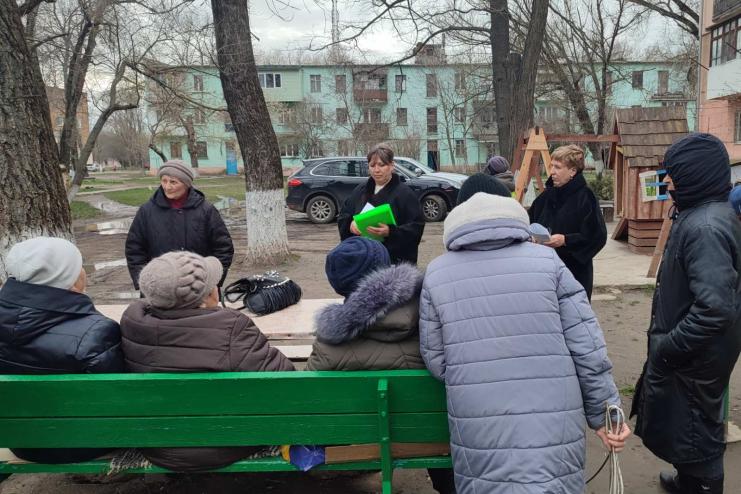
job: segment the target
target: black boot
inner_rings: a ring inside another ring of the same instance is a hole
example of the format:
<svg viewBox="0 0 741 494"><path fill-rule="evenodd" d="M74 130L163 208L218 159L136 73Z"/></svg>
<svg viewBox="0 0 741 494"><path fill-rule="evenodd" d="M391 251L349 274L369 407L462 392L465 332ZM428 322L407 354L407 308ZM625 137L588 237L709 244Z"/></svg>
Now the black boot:
<svg viewBox="0 0 741 494"><path fill-rule="evenodd" d="M680 478L680 484L685 490L681 492L688 494L723 494L723 487L724 481L723 477L716 479L706 479L682 475Z"/></svg>
<svg viewBox="0 0 741 494"><path fill-rule="evenodd" d="M660 484L663 489L667 492L673 494L685 494L680 485L679 476L674 472L661 471L659 476Z"/></svg>

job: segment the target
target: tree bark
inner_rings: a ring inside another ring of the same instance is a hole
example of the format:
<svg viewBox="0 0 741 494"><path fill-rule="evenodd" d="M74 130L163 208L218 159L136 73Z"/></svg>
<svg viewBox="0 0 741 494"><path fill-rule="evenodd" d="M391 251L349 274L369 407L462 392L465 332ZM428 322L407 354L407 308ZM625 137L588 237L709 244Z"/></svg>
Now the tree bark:
<svg viewBox="0 0 741 494"><path fill-rule="evenodd" d="M283 175L278 143L259 82L251 40L248 6L246 0L212 0L217 56L223 91L245 166L247 229L248 233L247 260L251 262L261 262L273 264L285 259L289 254L284 208Z"/></svg>
<svg viewBox="0 0 741 494"><path fill-rule="evenodd" d="M190 157L191 167L197 171L199 165L198 156L197 138L195 130L192 116L187 116L185 119L181 118L181 122L186 132L186 146Z"/></svg>
<svg viewBox="0 0 741 494"><path fill-rule="evenodd" d="M548 0L533 0L529 27L522 55L512 52L510 37L510 14L507 0L489 0L491 23L490 40L495 99L497 118L499 142L501 153L508 161L512 161L523 134L533 124L534 94L538 63L545 33L545 28L548 12Z"/></svg>
<svg viewBox="0 0 741 494"><path fill-rule="evenodd" d="M17 242L40 235L72 238L70 226L70 211L66 200L62 174L59 165L58 155L51 124L49 105L40 71L27 43L19 9L15 0L0 0L0 73L12 76L0 77L0 189L0 226L0 281L7 277L5 258L10 247Z"/></svg>

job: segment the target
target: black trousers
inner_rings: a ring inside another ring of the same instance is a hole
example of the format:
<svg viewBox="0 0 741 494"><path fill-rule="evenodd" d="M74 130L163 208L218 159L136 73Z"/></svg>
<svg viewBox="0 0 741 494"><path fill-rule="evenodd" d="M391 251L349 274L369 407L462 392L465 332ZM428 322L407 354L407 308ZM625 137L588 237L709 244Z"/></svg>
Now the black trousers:
<svg viewBox="0 0 741 494"><path fill-rule="evenodd" d="M679 483L687 494L723 494L724 471L723 454L713 459L700 462L685 464L675 464L674 466L677 470L679 479Z"/></svg>
<svg viewBox="0 0 741 494"><path fill-rule="evenodd" d="M586 264L582 264L570 259L563 259L567 267L575 278L584 288L591 303L591 299L593 288L593 263L591 260Z"/></svg>
<svg viewBox="0 0 741 494"><path fill-rule="evenodd" d="M453 469L435 469L429 468L427 470L431 480L434 489L440 494L455 494L455 486Z"/></svg>

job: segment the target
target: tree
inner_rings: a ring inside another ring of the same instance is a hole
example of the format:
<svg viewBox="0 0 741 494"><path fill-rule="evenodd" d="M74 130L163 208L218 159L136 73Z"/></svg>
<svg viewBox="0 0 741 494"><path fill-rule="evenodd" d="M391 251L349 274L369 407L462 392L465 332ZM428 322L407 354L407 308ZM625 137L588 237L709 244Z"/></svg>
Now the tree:
<svg viewBox="0 0 741 494"><path fill-rule="evenodd" d="M698 11L700 7L700 0L690 0L686 1L680 0L630 0L632 3L648 9L675 22L677 26L697 39L699 39L699 16Z"/></svg>
<svg viewBox="0 0 741 494"><path fill-rule="evenodd" d="M19 7L14 0L0 0L0 73L13 75L0 77L0 145L0 186L3 192L0 199L0 280L7 277L5 258L10 247L20 241L41 235L71 238L69 206L66 201L57 150L51 125L49 107L39 66L27 42L21 17L35 9L41 0L32 0Z"/></svg>
<svg viewBox="0 0 741 494"><path fill-rule="evenodd" d="M248 7L246 0L212 0L212 4L218 66L224 95L245 165L247 230L248 234L247 257L248 261L273 263L286 258L289 254L284 208L283 174L278 142L272 126L270 116L259 82L252 45Z"/></svg>

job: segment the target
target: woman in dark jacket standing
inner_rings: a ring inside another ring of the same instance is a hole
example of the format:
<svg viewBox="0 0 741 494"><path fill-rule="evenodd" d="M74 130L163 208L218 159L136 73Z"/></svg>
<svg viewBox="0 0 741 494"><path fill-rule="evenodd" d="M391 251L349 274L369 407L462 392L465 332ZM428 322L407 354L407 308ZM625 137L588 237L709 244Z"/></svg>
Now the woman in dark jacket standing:
<svg viewBox="0 0 741 494"><path fill-rule="evenodd" d="M191 251L203 256L215 256L220 262L223 269L223 276L219 283L220 287L232 262L234 250L230 235L219 213L214 206L207 202L203 193L193 187L194 172L181 160L169 160L160 167L158 174L161 180L161 185L149 201L140 207L129 230L125 246L127 264L135 289L139 289L139 273L149 261L167 252L178 250Z"/></svg>
<svg viewBox="0 0 741 494"><path fill-rule="evenodd" d="M607 237L607 231L597 198L588 187L582 173L584 169L584 151L576 145L561 146L552 153L551 175L546 184L546 190L537 197L529 211L530 220L549 228L551 232L551 240L544 245L555 248L558 255L577 280L584 287L590 301L593 287L593 257L604 247Z"/></svg>
<svg viewBox="0 0 741 494"><path fill-rule="evenodd" d="M396 225L381 225L369 228L370 233L383 237L383 242L389 252L393 264L404 261L417 264L418 249L424 230L425 222L420 202L416 195L406 184L402 183L398 175L394 173L394 151L386 144L382 143L372 147L367 156L370 177L366 183L358 186L346 201L338 217L338 225L341 241L360 233L352 217L359 213L369 204L374 207L388 203L393 211Z"/></svg>
<svg viewBox="0 0 741 494"><path fill-rule="evenodd" d="M669 493L723 493L723 455L725 450L723 396L741 349L741 225L728 202L730 183L729 157L723 143L711 134L690 134L670 147L666 152L664 162L671 182L669 186L677 211L658 274L648 335L648 357L637 385L631 415L636 415L636 433L656 456L674 465L679 475L661 472L660 483Z"/></svg>
<svg viewBox="0 0 741 494"><path fill-rule="evenodd" d="M159 372L258 371L294 371L293 364L280 351L271 346L249 317L236 310L218 307L217 281L222 278L222 267L217 259L186 252L170 252L153 260L142 270L140 280L141 289L146 298L129 306L123 314L121 322L122 346L127 370L140 373ZM146 448L141 451L153 464L175 471L198 471L224 467L257 451L260 447L233 447Z"/></svg>

